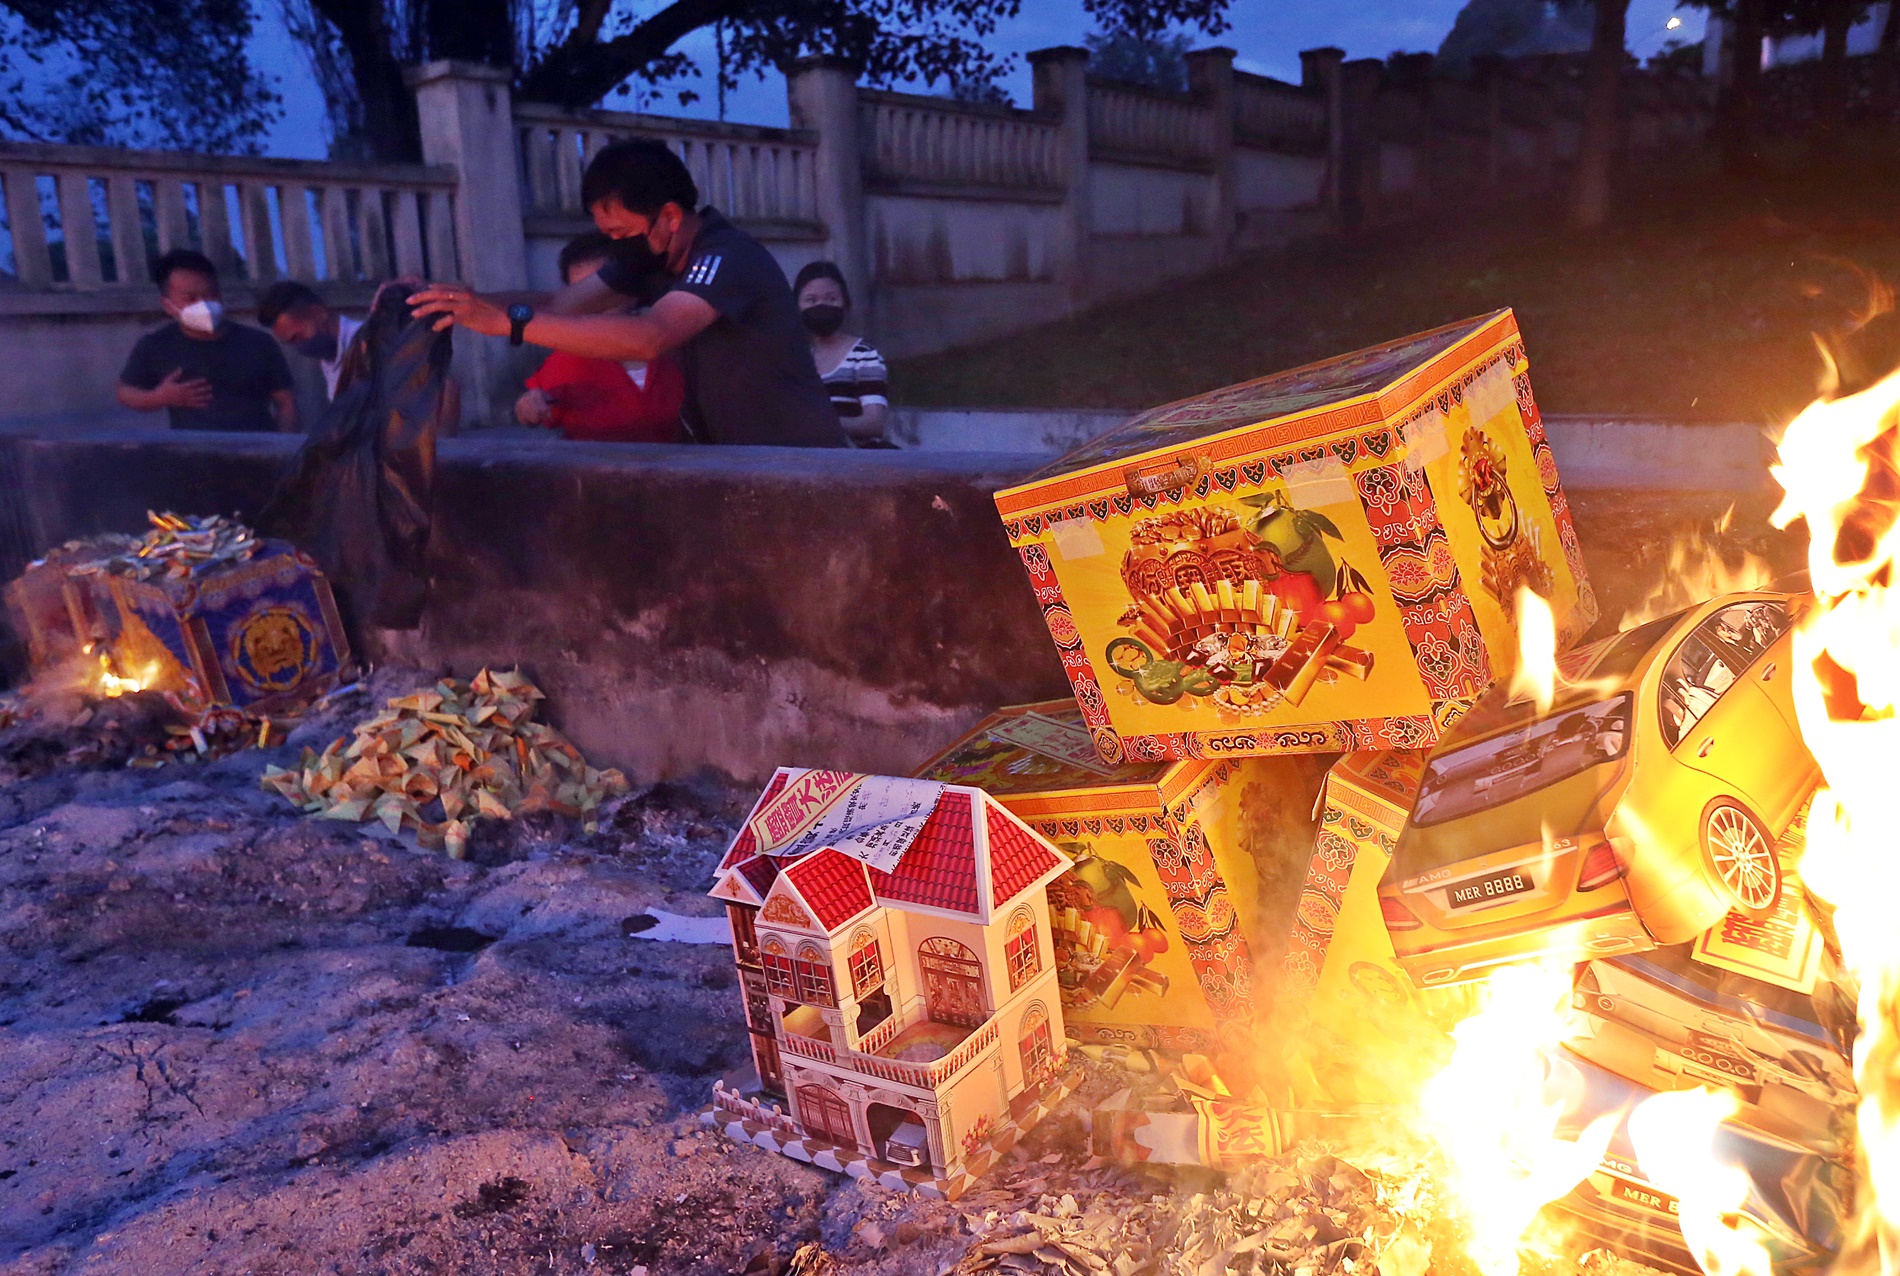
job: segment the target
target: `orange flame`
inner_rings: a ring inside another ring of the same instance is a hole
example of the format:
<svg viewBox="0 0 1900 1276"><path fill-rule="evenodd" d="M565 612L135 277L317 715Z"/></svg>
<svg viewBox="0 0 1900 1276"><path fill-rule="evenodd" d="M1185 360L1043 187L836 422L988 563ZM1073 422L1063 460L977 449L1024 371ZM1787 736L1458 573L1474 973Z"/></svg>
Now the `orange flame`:
<svg viewBox="0 0 1900 1276"><path fill-rule="evenodd" d="M1772 520L1780 528L1805 520L1810 540L1808 564L1818 603L1795 636L1796 711L1802 733L1827 783L1811 807L1802 876L1811 893L1836 907L1833 920L1845 964L1860 984L1855 1069L1861 1095L1858 1121L1864 1188L1842 1270L1900 1271L1900 1032L1896 1032L1896 1002L1900 997L1900 928L1893 925L1893 901L1900 898L1900 808L1895 805L1895 765L1900 756L1900 603L1892 588L1900 548L1896 413L1900 406L1900 373L1894 373L1863 391L1813 403L1790 423L1771 471L1786 493Z"/></svg>
<svg viewBox="0 0 1900 1276"><path fill-rule="evenodd" d="M1558 674L1556 658L1556 623L1548 601L1528 588L1519 588L1516 599L1516 612L1519 647L1518 659L1512 673L1510 694L1513 699L1529 699L1535 702L1540 712L1547 712L1554 701Z"/></svg>
<svg viewBox="0 0 1900 1276"><path fill-rule="evenodd" d="M1523 1250L1544 1248L1534 1230L1542 1207L1568 1193L1597 1167L1617 1124L1615 1114L1597 1119L1573 1143L1556 1133L1568 1107L1564 1096L1551 1093L1548 1062L1563 1039L1572 986L1572 961L1567 953L1538 963L1500 968L1483 984L1478 1011L1452 1029L1455 1047L1451 1061L1425 1085L1420 1104L1429 1132L1449 1162L1449 1182L1471 1228L1465 1248L1485 1276L1517 1276Z"/></svg>
<svg viewBox="0 0 1900 1276"><path fill-rule="evenodd" d="M1742 551L1731 560L1718 540L1732 525L1734 510L1732 505L1715 522L1708 532L1692 531L1671 542L1665 562L1652 589L1643 602L1625 613L1618 626L1623 630L1681 610L1722 594L1764 588L1774 577L1767 562L1753 553Z"/></svg>
<svg viewBox="0 0 1900 1276"><path fill-rule="evenodd" d="M1641 1168L1653 1187L1678 1199L1678 1221L1687 1247L1707 1276L1770 1276L1770 1258L1755 1226L1737 1212L1749 1195L1750 1181L1745 1168L1722 1161L1713 1143L1721 1122L1738 1111L1740 1104L1732 1092L1699 1089L1659 1093L1637 1105L1627 1121L1630 1140Z"/></svg>

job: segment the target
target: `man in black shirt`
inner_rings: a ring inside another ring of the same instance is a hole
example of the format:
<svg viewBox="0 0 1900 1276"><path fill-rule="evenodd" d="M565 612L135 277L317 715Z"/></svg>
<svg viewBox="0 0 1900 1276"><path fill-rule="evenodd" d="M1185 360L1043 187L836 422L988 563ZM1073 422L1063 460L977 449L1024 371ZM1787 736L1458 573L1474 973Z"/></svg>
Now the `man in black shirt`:
<svg viewBox="0 0 1900 1276"><path fill-rule="evenodd" d="M290 369L276 341L259 329L224 321L217 271L209 259L190 250L173 250L160 257L153 271L163 309L174 321L142 337L134 346L119 377L116 396L121 404L139 411L170 410L170 428L221 431L296 431L297 421Z"/></svg>
<svg viewBox="0 0 1900 1276"><path fill-rule="evenodd" d="M684 164L660 140L637 138L607 146L588 164L581 195L599 230L616 241L616 257L598 273L560 290L538 308L521 303L505 308L458 285L433 285L410 299L417 315L441 315L437 329L452 325L587 357L625 361L650 360L679 349L687 377L686 423L696 439L707 443L842 447L847 441L818 375L790 286L768 250L709 206L696 212L698 191ZM603 313L624 307L629 297L652 303L644 314Z"/></svg>

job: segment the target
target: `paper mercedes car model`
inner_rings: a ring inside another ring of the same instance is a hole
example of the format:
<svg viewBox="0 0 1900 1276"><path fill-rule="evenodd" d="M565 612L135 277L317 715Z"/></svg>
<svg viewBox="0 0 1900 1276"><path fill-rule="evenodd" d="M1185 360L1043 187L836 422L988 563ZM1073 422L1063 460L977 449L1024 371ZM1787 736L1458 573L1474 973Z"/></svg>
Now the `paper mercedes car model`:
<svg viewBox="0 0 1900 1276"><path fill-rule="evenodd" d="M1414 808L1380 887L1380 906L1401 965L1424 986L1468 981L1494 965L1568 945L1582 959L1692 940L1733 909L1750 918L1766 918L1781 897L1782 874L1774 846L1819 781L1818 767L1799 736L1792 699L1792 631L1804 599L1776 592L1727 594L1576 650L1563 660L1556 697L1547 710L1500 687L1489 694L1440 742L1427 764Z"/></svg>
<svg viewBox="0 0 1900 1276"><path fill-rule="evenodd" d="M1598 1166L1576 1189L1546 1208L1570 1219L1586 1242L1609 1246L1616 1253L1683 1276L1701 1276L1702 1270L1686 1246L1679 1224L1679 1202L1646 1177L1628 1132L1628 1114L1655 1093L1599 1067L1561 1048L1551 1056L1548 1092L1565 1097L1566 1110L1557 1132L1560 1138L1576 1137L1596 1118L1616 1112L1623 1116ZM1841 1245L1843 1223L1852 1200L1852 1170L1846 1162L1817 1151L1805 1144L1730 1122L1720 1125L1713 1144L1718 1163L1743 1169L1749 1187L1737 1213L1766 1250L1776 1273L1800 1276L1826 1271Z"/></svg>
<svg viewBox="0 0 1900 1276"><path fill-rule="evenodd" d="M1742 1106L1734 1123L1831 1155L1840 1156L1852 1126L1857 1096L1852 1070L1853 1005L1832 978L1811 978L1805 991L1720 969L1694 957L1691 945L1672 945L1639 955L1592 961L1577 968L1571 1028L1564 1045L1584 1059L1657 1092L1710 1086L1734 1092Z"/></svg>

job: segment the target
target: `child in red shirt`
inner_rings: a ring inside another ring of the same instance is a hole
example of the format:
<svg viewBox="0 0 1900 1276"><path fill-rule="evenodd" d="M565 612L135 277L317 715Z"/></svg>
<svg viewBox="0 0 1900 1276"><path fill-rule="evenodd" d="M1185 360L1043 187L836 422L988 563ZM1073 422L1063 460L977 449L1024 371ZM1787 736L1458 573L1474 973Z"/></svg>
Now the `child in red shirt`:
<svg viewBox="0 0 1900 1276"><path fill-rule="evenodd" d="M528 388L516 403L515 416L523 425L548 427L560 431L567 439L589 441L672 443L681 441L680 415L685 391L683 372L671 355L646 363L627 364L555 351L525 383ZM559 260L564 284L595 274L607 258L610 242L605 236L591 235L578 238L564 247Z"/></svg>

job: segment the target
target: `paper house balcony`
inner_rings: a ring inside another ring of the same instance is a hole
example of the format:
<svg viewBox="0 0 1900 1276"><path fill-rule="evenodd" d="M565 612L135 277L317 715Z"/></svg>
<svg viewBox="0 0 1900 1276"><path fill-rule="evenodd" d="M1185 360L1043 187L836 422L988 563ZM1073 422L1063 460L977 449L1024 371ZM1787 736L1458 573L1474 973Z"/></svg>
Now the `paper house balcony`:
<svg viewBox="0 0 1900 1276"><path fill-rule="evenodd" d="M726 903L762 1094L747 1095L719 1086L704 1118L734 1136L828 1168L954 1198L1067 1092L1065 1035L1045 887L1071 866L1066 857L979 789L915 780L785 768L777 773L722 861L710 895Z"/></svg>

